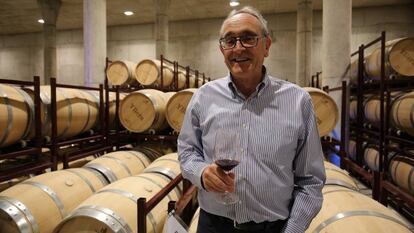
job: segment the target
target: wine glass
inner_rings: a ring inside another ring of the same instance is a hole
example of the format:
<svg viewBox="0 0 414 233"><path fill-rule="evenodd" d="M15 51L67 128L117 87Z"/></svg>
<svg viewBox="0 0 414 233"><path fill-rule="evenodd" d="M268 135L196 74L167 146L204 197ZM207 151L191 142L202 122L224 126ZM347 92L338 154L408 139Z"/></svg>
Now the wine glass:
<svg viewBox="0 0 414 233"><path fill-rule="evenodd" d="M237 133L226 130L217 130L215 138L214 155L214 161L220 168L224 170L224 172L228 173L235 167L239 164L240 160L240 138ZM235 193L231 193L227 191L223 193L219 194L218 201L223 204L230 205L228 204L233 204L239 201L239 197Z"/></svg>

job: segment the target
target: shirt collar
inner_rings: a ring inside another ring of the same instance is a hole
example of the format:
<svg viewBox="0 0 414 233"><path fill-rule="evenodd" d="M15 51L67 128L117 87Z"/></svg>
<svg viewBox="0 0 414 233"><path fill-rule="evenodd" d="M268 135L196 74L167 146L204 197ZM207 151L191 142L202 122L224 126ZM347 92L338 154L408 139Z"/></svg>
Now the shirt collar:
<svg viewBox="0 0 414 233"><path fill-rule="evenodd" d="M268 76L267 71L265 66L262 66L262 71L263 77L256 87L256 91L251 95L251 97L256 96L254 95L260 96L265 88L266 87L269 85L270 80ZM237 96L239 96L245 99L244 95L238 90L234 82L233 83L233 78L230 72L229 73L227 77L227 81L229 89L232 91L233 97L234 98Z"/></svg>

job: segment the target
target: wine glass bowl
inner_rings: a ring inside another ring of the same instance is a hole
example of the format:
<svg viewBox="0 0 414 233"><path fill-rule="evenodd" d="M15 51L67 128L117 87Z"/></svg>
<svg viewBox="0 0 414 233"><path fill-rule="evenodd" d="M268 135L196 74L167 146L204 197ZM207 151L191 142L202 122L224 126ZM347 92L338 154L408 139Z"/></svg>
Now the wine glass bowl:
<svg viewBox="0 0 414 233"><path fill-rule="evenodd" d="M239 164L240 160L240 139L238 134L234 132L227 130L217 130L216 132L214 148L214 162L226 173L230 172ZM219 202L227 205L237 203L239 200L238 196L233 192L232 193L225 191L224 193L220 193L218 199Z"/></svg>

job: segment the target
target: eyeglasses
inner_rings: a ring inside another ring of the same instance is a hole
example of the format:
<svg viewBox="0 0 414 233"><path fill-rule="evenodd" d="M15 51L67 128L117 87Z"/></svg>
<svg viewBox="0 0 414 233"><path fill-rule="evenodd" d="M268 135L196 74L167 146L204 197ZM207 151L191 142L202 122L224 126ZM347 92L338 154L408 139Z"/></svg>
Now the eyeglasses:
<svg viewBox="0 0 414 233"><path fill-rule="evenodd" d="M246 36L234 37L228 37L220 38L219 41L221 48L223 48L224 50L233 49L236 45L238 40L244 48L249 48L256 47L259 39L260 39L266 36L260 36L244 35Z"/></svg>

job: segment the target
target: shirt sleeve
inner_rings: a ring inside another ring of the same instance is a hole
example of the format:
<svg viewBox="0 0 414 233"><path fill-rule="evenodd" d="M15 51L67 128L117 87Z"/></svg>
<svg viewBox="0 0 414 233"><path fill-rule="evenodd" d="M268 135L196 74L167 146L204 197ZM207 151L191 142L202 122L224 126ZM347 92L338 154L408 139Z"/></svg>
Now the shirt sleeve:
<svg viewBox="0 0 414 233"><path fill-rule="evenodd" d="M189 180L192 184L196 185L199 189L203 189L201 181L201 176L203 171L209 164L205 162L205 159L203 155L203 149L201 135L202 137L202 132L200 126L199 96L200 88L193 96L187 108L178 140L178 156L180 162L181 170L183 177Z"/></svg>
<svg viewBox="0 0 414 233"><path fill-rule="evenodd" d="M292 205L289 218L282 232L287 233L295 233L304 232L308 227L312 220L321 209L323 198L322 193L322 189L326 179L323 161L323 154L319 135L312 104L311 99L308 94L303 107L303 136L299 139L294 164L294 181L295 185L292 198Z"/></svg>

